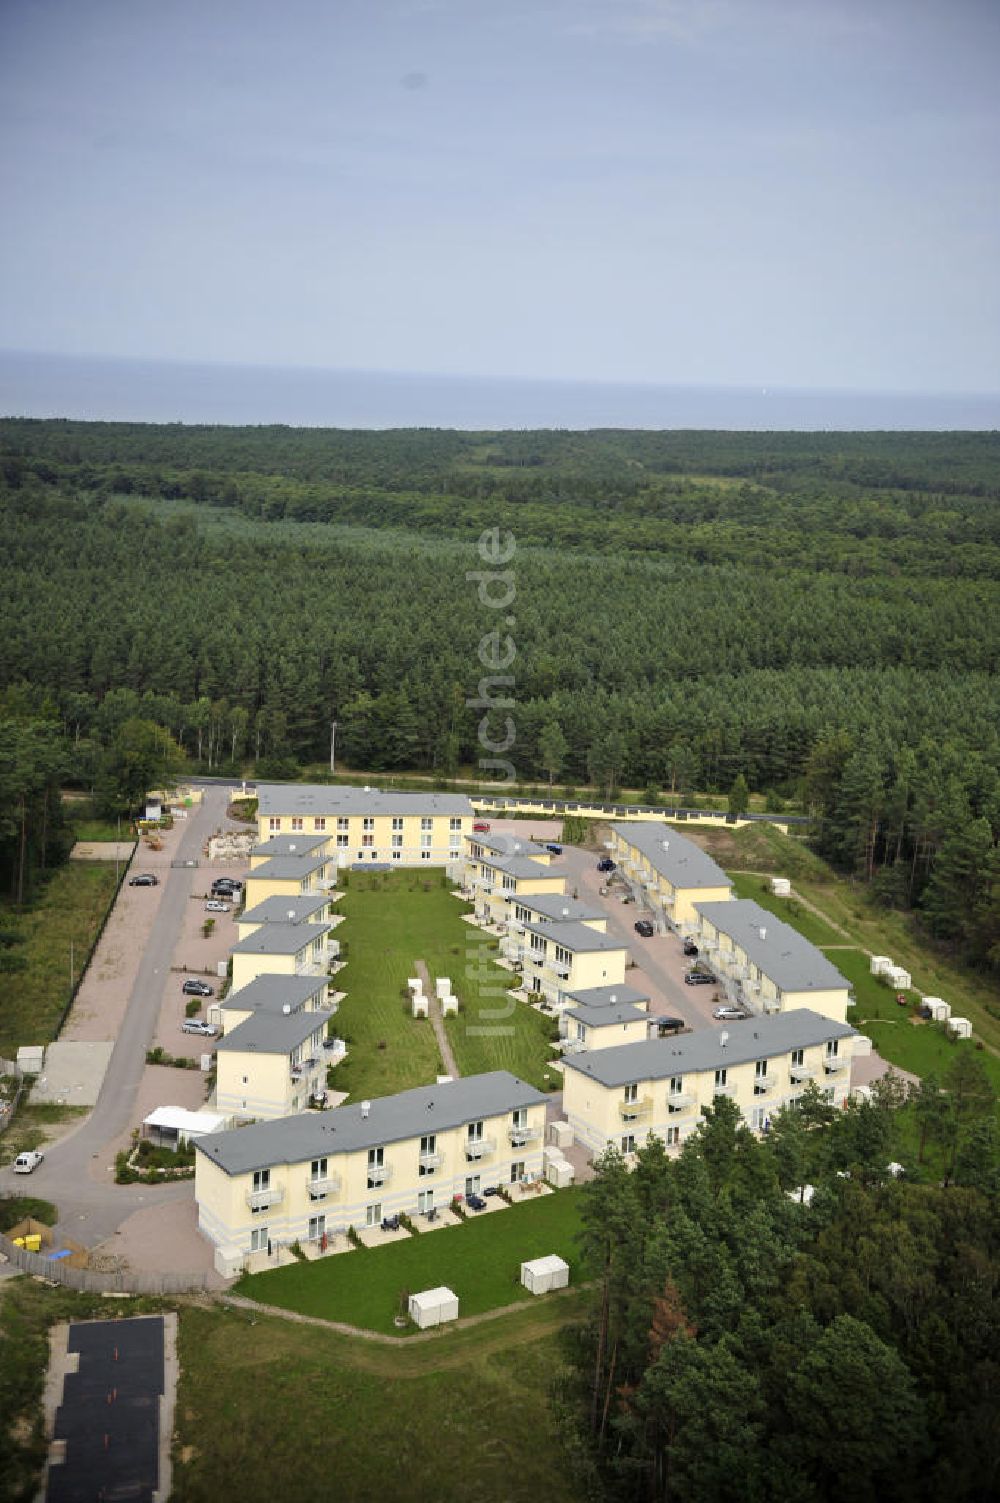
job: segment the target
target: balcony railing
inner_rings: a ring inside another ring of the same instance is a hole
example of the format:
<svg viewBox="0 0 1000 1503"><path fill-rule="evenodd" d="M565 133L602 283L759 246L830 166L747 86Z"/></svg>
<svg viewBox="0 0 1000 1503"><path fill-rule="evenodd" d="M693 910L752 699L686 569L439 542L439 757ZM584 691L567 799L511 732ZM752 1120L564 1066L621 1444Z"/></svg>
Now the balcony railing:
<svg viewBox="0 0 1000 1503"><path fill-rule="evenodd" d="M755 1075L754 1080L754 1088L756 1092L769 1091L773 1090L776 1084L776 1077L772 1074L767 1073L762 1075Z"/></svg>
<svg viewBox="0 0 1000 1503"><path fill-rule="evenodd" d="M521 1146L539 1138L541 1134L541 1127L524 1125L526 1126L511 1126L508 1130L508 1136L513 1146Z"/></svg>
<svg viewBox="0 0 1000 1503"><path fill-rule="evenodd" d="M695 1105L697 1097L692 1093L688 1092L670 1092L667 1096L667 1104L670 1111L685 1111Z"/></svg>
<svg viewBox="0 0 1000 1503"><path fill-rule="evenodd" d="M727 1083L725 1084L713 1084L713 1095L720 1096L733 1097L736 1092L735 1084Z"/></svg>
<svg viewBox="0 0 1000 1503"><path fill-rule="evenodd" d="M307 1181L307 1191L310 1199L317 1200L322 1199L329 1195L337 1194L341 1187L341 1182L339 1177L335 1175L329 1175L324 1177L310 1177Z"/></svg>
<svg viewBox="0 0 1000 1503"><path fill-rule="evenodd" d="M570 976L570 966L560 963L554 966L554 970L555 974L559 979L568 980Z"/></svg>
<svg viewBox="0 0 1000 1503"><path fill-rule="evenodd" d="M443 1161L443 1157L440 1152L432 1151L420 1152L419 1157L419 1166L424 1169L432 1169L440 1166Z"/></svg>
<svg viewBox="0 0 1000 1503"><path fill-rule="evenodd" d="M380 1186L388 1182L391 1177L391 1166L384 1164L376 1164L368 1163L367 1168L367 1179L369 1188Z"/></svg>
<svg viewBox="0 0 1000 1503"><path fill-rule="evenodd" d="M846 1059L837 1055L831 1055L827 1054L824 1059L824 1068L827 1073L835 1073L844 1069L848 1063Z"/></svg>
<svg viewBox="0 0 1000 1503"><path fill-rule="evenodd" d="M815 1068L801 1064L792 1064L790 1067L790 1076L793 1081L807 1081L815 1078L816 1074Z"/></svg>
<svg viewBox="0 0 1000 1503"><path fill-rule="evenodd" d="M285 1195L282 1185L246 1191L246 1202L251 1211L255 1212L263 1210L280 1203Z"/></svg>
<svg viewBox="0 0 1000 1503"><path fill-rule="evenodd" d="M623 1101L618 1104L619 1115L625 1120L633 1120L651 1113L652 1107L652 1101L650 1097L646 1096L630 1102Z"/></svg>
<svg viewBox="0 0 1000 1503"><path fill-rule="evenodd" d="M494 1140L483 1138L467 1139L465 1145L465 1155L468 1160L479 1160L493 1154L496 1146Z"/></svg>

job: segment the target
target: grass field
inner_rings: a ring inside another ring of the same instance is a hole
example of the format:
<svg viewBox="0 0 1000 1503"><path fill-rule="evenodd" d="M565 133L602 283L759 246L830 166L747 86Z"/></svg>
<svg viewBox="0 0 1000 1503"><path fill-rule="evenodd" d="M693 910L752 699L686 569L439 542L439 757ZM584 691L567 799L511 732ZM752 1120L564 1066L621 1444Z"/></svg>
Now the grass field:
<svg viewBox="0 0 1000 1503"><path fill-rule="evenodd" d="M461 1316L475 1315L513 1303L535 1299L518 1282L521 1261L549 1253L559 1253L570 1265L572 1283L584 1277L576 1238L580 1228L580 1191L571 1189L470 1218L460 1226L422 1233L382 1247L351 1251L311 1263L296 1263L277 1270L241 1278L235 1290L263 1303L392 1334L402 1292L447 1285L459 1296Z"/></svg>
<svg viewBox="0 0 1000 1503"><path fill-rule="evenodd" d="M128 822L102 816L97 813L93 800L85 796L63 794L63 812L76 841L106 842L133 839L134 835Z"/></svg>
<svg viewBox="0 0 1000 1503"><path fill-rule="evenodd" d="M793 898L776 897L771 891L768 880L747 873L731 872L734 885L734 894L737 898L754 900L762 907L785 921L812 943L820 947L844 943L843 936L828 923ZM836 963L835 956L830 957Z"/></svg>
<svg viewBox="0 0 1000 1503"><path fill-rule="evenodd" d="M0 1138L0 1166L10 1163L20 1152L41 1147L50 1139L62 1135L53 1130L70 1124L89 1113L90 1107L60 1105L56 1103L31 1103L24 1098L12 1123Z"/></svg>
<svg viewBox="0 0 1000 1503"><path fill-rule="evenodd" d="M11 1055L19 1045L48 1043L52 1037L70 993L70 954L73 947L73 976L78 979L115 890L116 868L112 863L69 862L55 871L31 908L19 913L9 904L0 905L0 929L23 934L23 942L13 947L12 953L27 960L27 968L12 974L0 974L0 1054Z"/></svg>
<svg viewBox="0 0 1000 1503"><path fill-rule="evenodd" d="M457 1019L448 1019L447 1031L461 1074L507 1068L542 1089L548 1084L546 1065L551 1057L552 1022L523 1004L512 1004L506 994L511 974L491 963L496 944L461 919L468 907L452 896L441 871L403 871L388 873L351 873L338 910L346 920L335 933L347 944L348 962L336 979L347 994L337 1016L336 1031L348 1041L349 1057L332 1075L333 1088L350 1092L352 1099L382 1095L432 1081L444 1068L430 1022L411 1018L405 985L419 959L426 962L431 977L449 975L462 1009ZM510 1014L497 1020L497 1009Z"/></svg>
<svg viewBox="0 0 1000 1503"><path fill-rule="evenodd" d="M572 1298L543 1302L487 1327L443 1335L428 1344L384 1346L245 1312L184 1308L180 1316L180 1361L172 1503L215 1503L238 1496L242 1503L270 1503L289 1492L308 1503L336 1497L361 1503L539 1503L581 1503L583 1493L574 1486L548 1396L564 1371L559 1339L562 1328L580 1314L580 1300Z"/></svg>

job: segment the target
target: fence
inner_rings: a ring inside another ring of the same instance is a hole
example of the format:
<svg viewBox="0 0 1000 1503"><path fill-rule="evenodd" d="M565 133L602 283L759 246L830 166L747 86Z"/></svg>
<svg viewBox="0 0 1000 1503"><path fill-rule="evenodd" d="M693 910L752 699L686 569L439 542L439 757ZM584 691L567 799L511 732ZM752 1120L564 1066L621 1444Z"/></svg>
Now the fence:
<svg viewBox="0 0 1000 1503"><path fill-rule="evenodd" d="M102 1294L125 1293L151 1295L165 1295L201 1291L211 1288L210 1275L204 1272L149 1272L127 1271L110 1273L72 1267L62 1260L57 1260L17 1247L5 1236L0 1233L0 1252L10 1264L19 1268L25 1273L81 1292Z"/></svg>
<svg viewBox="0 0 1000 1503"><path fill-rule="evenodd" d="M0 1059L0 1074L15 1078L17 1082L15 1094L12 1101L4 1104L6 1109L0 1108L0 1134L6 1131L13 1121L16 1115L24 1089L24 1076L20 1066L15 1060Z"/></svg>

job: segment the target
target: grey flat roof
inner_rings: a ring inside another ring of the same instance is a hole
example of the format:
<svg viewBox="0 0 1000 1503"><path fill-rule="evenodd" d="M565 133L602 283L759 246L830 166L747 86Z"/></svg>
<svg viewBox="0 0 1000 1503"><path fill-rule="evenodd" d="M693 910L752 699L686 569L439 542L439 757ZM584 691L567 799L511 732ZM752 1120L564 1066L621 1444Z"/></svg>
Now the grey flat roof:
<svg viewBox="0 0 1000 1503"><path fill-rule="evenodd" d="M305 854L301 856L287 856L270 858L258 867L251 869L247 875L247 883L259 880L293 880L305 878L328 864L332 858L325 856L313 856Z"/></svg>
<svg viewBox="0 0 1000 1503"><path fill-rule="evenodd" d="M539 935L571 951L578 952L624 950L628 947L624 941L593 929L579 922L568 921L556 923L546 921L539 923L525 923L526 931Z"/></svg>
<svg viewBox="0 0 1000 1503"><path fill-rule="evenodd" d="M301 924L310 921L315 914L329 905L331 896L327 893L291 896L273 895L242 913L237 921L238 925L249 923L269 924L274 923Z"/></svg>
<svg viewBox="0 0 1000 1503"><path fill-rule="evenodd" d="M591 1008L595 1007L612 1006L618 1004L633 1005L650 1000L649 994L624 984L581 989L565 995L569 999L579 1006Z"/></svg>
<svg viewBox="0 0 1000 1503"><path fill-rule="evenodd" d="M251 854L253 858L262 857L267 858L309 854L328 843L330 836L325 834L307 835L300 833L274 835L253 847Z"/></svg>
<svg viewBox="0 0 1000 1503"><path fill-rule="evenodd" d="M510 856L493 858L486 857L478 858L485 867L516 877L530 878L535 877L566 880L567 870L547 866L529 857Z"/></svg>
<svg viewBox="0 0 1000 1503"><path fill-rule="evenodd" d="M564 1056L563 1064L611 1088L647 1079L658 1079L690 1072L700 1072L783 1055L792 1050L856 1035L855 1030L805 1008L731 1023L719 1030L704 1028L690 1034L607 1048L585 1054Z"/></svg>
<svg viewBox="0 0 1000 1503"><path fill-rule="evenodd" d="M334 1014L330 1010L296 1011L289 1014L267 1010L256 1010L252 1015L223 1036L216 1046L217 1051L252 1052L267 1054L289 1054L318 1031L324 1031L327 1023Z"/></svg>
<svg viewBox="0 0 1000 1503"><path fill-rule="evenodd" d="M732 887L731 880L717 863L699 846L663 821L636 821L612 825L614 832L644 854L657 872L678 888L703 888Z"/></svg>
<svg viewBox="0 0 1000 1503"><path fill-rule="evenodd" d="M542 915L544 919L561 922L580 921L591 919L606 919L607 915L600 906L578 900L564 894L526 894L517 896L516 901L519 906Z"/></svg>
<svg viewBox="0 0 1000 1503"><path fill-rule="evenodd" d="M468 798L460 795L368 789L346 785L258 784L258 816L279 815L318 815L323 816L378 815L417 816L440 815L473 817L473 806Z"/></svg>
<svg viewBox="0 0 1000 1503"><path fill-rule="evenodd" d="M567 1016L589 1027L598 1028L640 1021L647 1025L652 1021L649 1013L631 1004L621 1003L617 1004L593 1007L577 1006L566 1011Z"/></svg>
<svg viewBox="0 0 1000 1503"><path fill-rule="evenodd" d="M334 927L327 923L304 924L275 923L265 925L232 946L232 954L295 954L325 936Z"/></svg>
<svg viewBox="0 0 1000 1503"><path fill-rule="evenodd" d="M475 832L465 836L469 842L481 845L485 851L489 851L498 856L511 855L531 856L548 854L541 844L528 840L523 837L505 833L489 834Z"/></svg>
<svg viewBox="0 0 1000 1503"><path fill-rule="evenodd" d="M499 1071L462 1078L443 1084L420 1087L370 1102L369 1114L363 1117L361 1104L346 1105L326 1111L300 1114L227 1132L206 1135L196 1140L196 1148L229 1175L244 1174L260 1168L303 1162L313 1158L353 1152L455 1128L462 1124L547 1102L543 1094L507 1071Z"/></svg>
<svg viewBox="0 0 1000 1503"><path fill-rule="evenodd" d="M847 990L850 984L821 951L789 925L751 899L695 904L696 911L736 942L746 953L752 962L782 991L796 992L810 990Z"/></svg>
<svg viewBox="0 0 1000 1503"><path fill-rule="evenodd" d="M309 1000L321 993L325 994L328 983L328 977L303 977L264 973L243 987L230 993L220 1004L220 1008L251 1011L270 1010L281 1012L283 1006L288 1005L295 1011L304 1007Z"/></svg>

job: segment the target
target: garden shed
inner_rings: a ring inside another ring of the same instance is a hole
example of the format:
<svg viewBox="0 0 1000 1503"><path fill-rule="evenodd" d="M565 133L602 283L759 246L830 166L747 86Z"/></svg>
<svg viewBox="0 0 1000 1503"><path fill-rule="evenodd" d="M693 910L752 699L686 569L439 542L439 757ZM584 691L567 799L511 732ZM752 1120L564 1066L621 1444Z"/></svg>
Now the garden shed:
<svg viewBox="0 0 1000 1503"><path fill-rule="evenodd" d="M970 1038L972 1033L972 1026L970 1020L962 1017L957 1017L953 1016L948 1019L946 1023L947 1030L952 1037L957 1038Z"/></svg>
<svg viewBox="0 0 1000 1503"><path fill-rule="evenodd" d="M548 1255L521 1263L521 1284L531 1292L537 1295L568 1286L569 1278L569 1268L567 1263L558 1255Z"/></svg>
<svg viewBox="0 0 1000 1503"><path fill-rule="evenodd" d="M925 996L922 1000L922 1007L926 1010L929 1017L935 1021L943 1022L949 1019L951 1012L950 1004L937 996Z"/></svg>
<svg viewBox="0 0 1000 1503"><path fill-rule="evenodd" d="M459 1303L458 1296L446 1286L438 1287L411 1295L409 1299L408 1312L412 1320L422 1329L435 1326L445 1322L457 1319L459 1314Z"/></svg>

